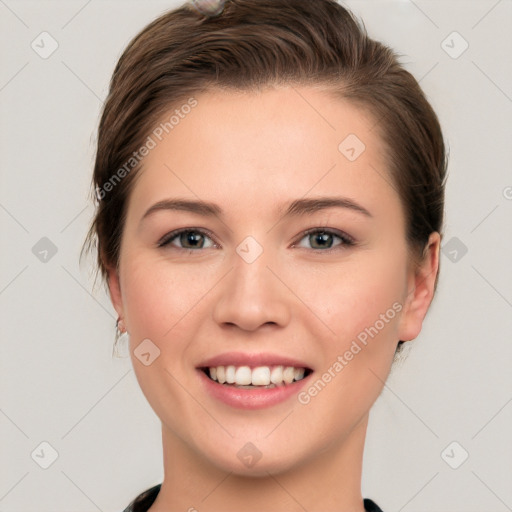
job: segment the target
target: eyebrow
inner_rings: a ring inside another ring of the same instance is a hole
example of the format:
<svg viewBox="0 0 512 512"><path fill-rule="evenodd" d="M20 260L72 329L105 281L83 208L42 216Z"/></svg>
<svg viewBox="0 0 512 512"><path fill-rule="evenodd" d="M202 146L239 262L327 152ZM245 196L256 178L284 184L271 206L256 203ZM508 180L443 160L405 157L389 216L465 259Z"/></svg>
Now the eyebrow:
<svg viewBox="0 0 512 512"><path fill-rule="evenodd" d="M351 210L371 218L372 214L364 207L351 199L343 197L319 197L317 198L304 198L291 201L283 214L283 207L278 209L278 213L284 217L306 215L329 208L337 207ZM165 210L186 211L207 217L222 216L224 212L221 207L214 203L200 200L192 200L176 198L162 200L156 203L149 208L142 217L141 221L158 211Z"/></svg>

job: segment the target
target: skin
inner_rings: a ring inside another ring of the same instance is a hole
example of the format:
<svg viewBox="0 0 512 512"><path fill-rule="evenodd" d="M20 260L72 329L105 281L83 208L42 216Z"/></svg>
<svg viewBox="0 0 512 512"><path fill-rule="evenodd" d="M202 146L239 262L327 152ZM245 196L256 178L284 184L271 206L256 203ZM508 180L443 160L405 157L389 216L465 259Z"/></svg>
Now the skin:
<svg viewBox="0 0 512 512"><path fill-rule="evenodd" d="M193 510L204 511L364 511L361 490L362 459L369 412L389 373L397 343L416 338L432 299L438 267L440 236L432 232L420 267L413 265L405 239L405 224L401 201L386 175L385 150L370 115L316 87L284 87L257 92L210 91L196 97L198 104L147 157L130 197L120 251L119 270L109 269L109 284L112 301L130 336L132 362L141 389L162 423L164 482L151 512ZM295 397L266 409L240 410L224 404L205 394L195 369L203 360L227 351L268 352L305 360L319 379L367 326L371 326L397 302L401 309L307 405ZM336 207L286 218L276 208L300 197L344 196L369 210L371 218L351 209ZM146 211L158 201L173 197L216 202L224 211L223 215L207 217L184 211L160 210L140 221ZM199 248L184 249L178 236L167 247L157 247L163 236L179 228L208 229L216 239L199 237ZM355 238L355 245L346 245L335 235L322 245L303 233L310 228L339 230ZM366 150L352 163L338 149L340 142L353 133L366 145ZM263 253L249 265L235 250L249 234L263 247ZM144 339L149 339L160 349L160 356L146 367L132 353ZM250 441L263 455L255 465L247 468L236 455Z"/></svg>

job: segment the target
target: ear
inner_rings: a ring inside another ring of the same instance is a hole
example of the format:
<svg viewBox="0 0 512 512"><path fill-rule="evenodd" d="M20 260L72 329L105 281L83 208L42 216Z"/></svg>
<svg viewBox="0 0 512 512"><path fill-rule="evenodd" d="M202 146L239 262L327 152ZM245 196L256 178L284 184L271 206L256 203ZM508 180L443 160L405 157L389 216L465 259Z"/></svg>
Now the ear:
<svg viewBox="0 0 512 512"><path fill-rule="evenodd" d="M439 268L439 260L440 244L441 238L439 232L433 232L430 235L424 251L424 257L418 268L411 269L408 278L408 288L399 328L399 339L402 341L407 341L415 339L421 331L423 321L426 315L434 295L436 280Z"/></svg>
<svg viewBox="0 0 512 512"><path fill-rule="evenodd" d="M108 267L107 271L108 273L108 286L111 300L114 308L121 319L125 318L124 317L124 311L121 290L118 270L113 267Z"/></svg>

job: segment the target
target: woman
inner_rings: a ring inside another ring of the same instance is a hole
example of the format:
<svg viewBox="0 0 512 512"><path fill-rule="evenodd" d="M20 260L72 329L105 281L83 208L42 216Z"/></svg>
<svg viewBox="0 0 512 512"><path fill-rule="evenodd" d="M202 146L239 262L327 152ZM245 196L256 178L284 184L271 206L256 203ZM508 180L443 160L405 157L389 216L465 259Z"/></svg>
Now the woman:
<svg viewBox="0 0 512 512"><path fill-rule="evenodd" d="M446 155L438 119L412 75L402 68L392 50L369 38L350 13L333 0L229 0L224 4L196 1L160 16L131 41L116 66L100 123L93 181L98 205L88 242L97 241L98 263L118 315L118 332L129 334L132 363L142 391L162 423L164 482L137 496L125 511L379 511L377 503L361 496L362 459L369 411L382 389L400 345L418 336L436 288L443 220Z"/></svg>

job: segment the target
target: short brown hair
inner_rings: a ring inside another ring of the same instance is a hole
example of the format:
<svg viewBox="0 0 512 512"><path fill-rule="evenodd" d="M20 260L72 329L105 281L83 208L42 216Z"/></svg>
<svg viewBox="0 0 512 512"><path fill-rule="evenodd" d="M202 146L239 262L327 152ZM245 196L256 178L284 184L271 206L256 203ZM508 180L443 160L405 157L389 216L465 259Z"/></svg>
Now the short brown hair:
<svg viewBox="0 0 512 512"><path fill-rule="evenodd" d="M128 198L139 166L135 166L114 184L112 178L130 159L165 113L188 97L214 88L221 89L254 90L278 84L324 85L335 94L369 111L378 125L379 132L388 149L389 179L401 198L406 218L408 246L413 254L420 257L431 232L442 232L447 158L441 129L436 115L414 77L400 65L396 53L385 45L369 38L364 28L349 11L333 0L227 0L221 14L212 16L202 14L191 4L169 11L146 26L128 45L115 67L99 126L97 149L93 178L97 210L86 241L89 248L96 242L98 264L103 277L108 278L108 267L117 267Z"/></svg>

